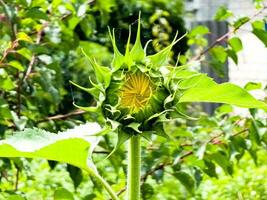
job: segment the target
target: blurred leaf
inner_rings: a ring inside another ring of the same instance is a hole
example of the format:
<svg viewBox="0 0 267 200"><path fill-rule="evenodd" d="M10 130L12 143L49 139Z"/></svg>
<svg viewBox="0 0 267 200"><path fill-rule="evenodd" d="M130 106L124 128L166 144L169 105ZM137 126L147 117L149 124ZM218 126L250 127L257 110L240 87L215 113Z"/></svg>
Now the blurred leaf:
<svg viewBox="0 0 267 200"><path fill-rule="evenodd" d="M256 9L262 9L264 7L263 0L253 0L254 5Z"/></svg>
<svg viewBox="0 0 267 200"><path fill-rule="evenodd" d="M230 105L225 104L219 107L215 110L216 115L222 116L223 115L228 114L232 112L233 112L233 107Z"/></svg>
<svg viewBox="0 0 267 200"><path fill-rule="evenodd" d="M25 16L29 18L38 19L49 20L49 19L46 13L45 13L38 8L37 7L33 7L35 8L32 8L26 12Z"/></svg>
<svg viewBox="0 0 267 200"><path fill-rule="evenodd" d="M264 22L262 21L256 21L252 23L252 27L253 29L252 33L260 40L262 41L266 48L267 46L267 33L264 29Z"/></svg>
<svg viewBox="0 0 267 200"><path fill-rule="evenodd" d="M75 189L79 186L82 181L83 178L81 169L71 165L67 165L67 169L74 184Z"/></svg>
<svg viewBox="0 0 267 200"><path fill-rule="evenodd" d="M211 51L211 55L213 56L222 63L223 63L225 62L227 58L227 54L225 50L222 46L218 46L214 47Z"/></svg>
<svg viewBox="0 0 267 200"><path fill-rule="evenodd" d="M24 69L23 65L19 62L15 60L13 60L11 61L7 64L19 70L20 71L24 71Z"/></svg>
<svg viewBox="0 0 267 200"><path fill-rule="evenodd" d="M90 194L86 195L86 196L81 199L83 200L93 200L97 197L96 196L95 194Z"/></svg>
<svg viewBox="0 0 267 200"><path fill-rule="evenodd" d="M141 185L141 194L143 199L149 199L153 196L154 192L153 186L151 184L145 183Z"/></svg>
<svg viewBox="0 0 267 200"><path fill-rule="evenodd" d="M243 48L243 46L241 41L238 37L234 37L229 40L228 41L229 44L235 52L238 52L242 50Z"/></svg>
<svg viewBox="0 0 267 200"><path fill-rule="evenodd" d="M11 111L12 118L17 129L19 130L23 130L25 127L27 123L27 119L28 121L27 117L23 116L19 117L17 115L14 111Z"/></svg>
<svg viewBox="0 0 267 200"><path fill-rule="evenodd" d="M152 175L153 179L155 179L157 183L161 182L163 178L164 174L164 170L160 169L158 170L156 170L154 174L153 172L153 177Z"/></svg>
<svg viewBox="0 0 267 200"><path fill-rule="evenodd" d="M15 88L15 84L11 79L7 72L4 69L0 68L0 89L4 90L5 91L9 91Z"/></svg>
<svg viewBox="0 0 267 200"><path fill-rule="evenodd" d="M259 128L256 121L253 119L251 119L251 125L249 131L250 135L249 135L252 142L258 144L259 146L261 142L260 137Z"/></svg>
<svg viewBox="0 0 267 200"><path fill-rule="evenodd" d="M218 21L222 21L227 19L232 16L233 16L233 13L228 9L224 6L221 6L217 11L214 17L214 19Z"/></svg>
<svg viewBox="0 0 267 200"><path fill-rule="evenodd" d="M230 49L227 49L227 53L229 57L233 60L236 65L238 65L238 58L237 54L234 50Z"/></svg>
<svg viewBox="0 0 267 200"><path fill-rule="evenodd" d="M33 40L24 32L19 32L19 34L18 32L16 36L18 41L19 40L25 41L31 43L33 43Z"/></svg>
<svg viewBox="0 0 267 200"><path fill-rule="evenodd" d="M241 26L249 21L251 19L248 17L242 17L240 18L235 21L234 22L233 26L236 30L237 29Z"/></svg>
<svg viewBox="0 0 267 200"><path fill-rule="evenodd" d="M9 108L9 106L5 100L1 97L0 98L0 120L1 118L4 119L11 119L12 117L11 112Z"/></svg>
<svg viewBox="0 0 267 200"><path fill-rule="evenodd" d="M9 200L27 200L25 198L19 195L15 194L10 196L6 199Z"/></svg>
<svg viewBox="0 0 267 200"><path fill-rule="evenodd" d="M227 156L221 152L216 152L211 155L211 158L223 169L226 174L228 174L232 175L233 173L233 165L230 161L228 157L227 159Z"/></svg>
<svg viewBox="0 0 267 200"><path fill-rule="evenodd" d="M204 35L210 32L208 28L208 27L200 25L195 27L189 32L188 36L190 37L194 37L198 35Z"/></svg>
<svg viewBox="0 0 267 200"><path fill-rule="evenodd" d="M32 57L32 53L29 49L25 48L20 48L22 49L17 50L17 54L18 53L30 61Z"/></svg>
<svg viewBox="0 0 267 200"><path fill-rule="evenodd" d="M54 194L54 200L74 200L74 198L71 192L70 193L67 189L63 188L59 188L61 189L57 189Z"/></svg>
<svg viewBox="0 0 267 200"><path fill-rule="evenodd" d="M184 186L190 193L194 193L195 186L195 182L193 178L188 173L181 171L180 172L176 172L173 174Z"/></svg>
<svg viewBox="0 0 267 200"><path fill-rule="evenodd" d="M256 83L257 82L248 82L244 87L247 91L261 89L262 85L260 82Z"/></svg>

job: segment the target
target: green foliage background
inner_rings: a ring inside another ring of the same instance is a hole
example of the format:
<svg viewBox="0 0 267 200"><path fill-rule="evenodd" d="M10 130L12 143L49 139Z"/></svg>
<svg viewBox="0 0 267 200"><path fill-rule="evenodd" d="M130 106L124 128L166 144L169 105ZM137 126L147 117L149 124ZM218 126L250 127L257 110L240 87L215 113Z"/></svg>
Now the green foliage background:
<svg viewBox="0 0 267 200"><path fill-rule="evenodd" d="M88 121L97 121L96 117L75 109L72 102L86 106L95 104L91 96L71 87L69 79L86 87L90 86L88 76L94 79L90 65L81 52L81 47L89 55L104 65L109 65L112 58L112 47L106 26L115 27L119 48L123 53L128 35L128 26L132 24L132 32L136 33L138 13L142 12L142 39L143 44L149 39L153 39L147 50L148 54L155 53L170 44L177 30L180 36L186 32L183 19L184 12L182 0L169 1L165 0L140 1L106 0L89 1L81 0L64 1L58 0L40 0L28 1L24 0L6 1L0 0L0 137L4 138L11 135L13 131L35 126L54 132L60 131ZM267 199L266 187L267 183L266 175L267 171L266 154L267 134L266 130L267 120L260 110L250 110L251 115L245 117L234 115L230 106L225 105L217 109L213 117L201 112L199 105L185 105L184 109L191 117L200 117L198 121L181 119L171 124L167 124L165 128L174 139L170 141L156 136L150 141L143 141L142 174L142 199L223 199ZM0 159L0 199L27 199L31 200L50 199L78 199L109 199L108 195L96 180L77 168L69 165L49 161L13 158L15 159ZM104 137L94 155L94 160L101 174L112 184L115 191L119 191L125 187L126 160L124 147L120 148L109 160L103 160L113 148L116 136L111 134ZM174 46L170 61L175 65L177 54L181 54L179 62L183 64L197 56L197 48L202 50L208 46L205 36L209 31L207 27L199 26L189 32L188 37ZM229 57L238 64L238 52L242 50L242 41L237 37L233 37L228 40L229 46L216 45L209 53L212 57L211 67L219 69ZM252 21L253 33L266 45L266 34L263 30L264 20ZM224 20L234 15L223 6L216 15L216 20ZM241 18L228 25L238 29L243 23L248 22L248 18ZM246 90L265 88L259 84L251 83L246 86ZM196 46L196 50L188 49L189 45ZM255 4L261 9L259 0Z"/></svg>

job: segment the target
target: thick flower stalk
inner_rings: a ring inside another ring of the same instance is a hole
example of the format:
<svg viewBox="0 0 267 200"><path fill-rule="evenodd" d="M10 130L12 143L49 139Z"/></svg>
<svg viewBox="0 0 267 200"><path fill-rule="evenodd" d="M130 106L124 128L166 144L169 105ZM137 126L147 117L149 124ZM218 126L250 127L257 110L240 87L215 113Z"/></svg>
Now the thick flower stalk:
<svg viewBox="0 0 267 200"><path fill-rule="evenodd" d="M96 106L92 107L83 107L76 105L79 108L99 115L98 119L102 122L103 130L100 134L105 134L109 132L113 132L117 133L118 137L117 145L112 153L122 144L129 139L129 160L127 184L127 200L138 200L140 193L140 138L144 138L149 139L152 134L168 137L164 129L164 122L187 116L180 111L180 104L186 102L213 102L233 104L241 107L262 108L267 110L266 104L253 98L250 94L243 89L230 83L218 84L204 74L190 70L190 65L182 66L172 66L168 64L169 56L172 48L181 38L177 40L177 35L169 46L154 55L146 55L146 50L142 47L140 39L140 18L135 42L131 48L130 40L131 38L131 28L126 46L125 54L120 53L116 45L116 41L114 31L109 31L114 51L114 57L111 66L101 66L86 54L95 73L95 83L90 78L92 88L85 88L74 83L73 84L89 93L95 98Z"/></svg>

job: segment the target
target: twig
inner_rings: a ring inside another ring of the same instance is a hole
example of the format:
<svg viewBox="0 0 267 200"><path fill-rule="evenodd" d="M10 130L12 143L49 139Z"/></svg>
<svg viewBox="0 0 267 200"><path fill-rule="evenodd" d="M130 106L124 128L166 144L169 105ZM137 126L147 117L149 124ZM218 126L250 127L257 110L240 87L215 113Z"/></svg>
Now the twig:
<svg viewBox="0 0 267 200"><path fill-rule="evenodd" d="M14 190L17 191L18 190L19 176L20 171L19 167L16 166L16 172L15 183Z"/></svg>
<svg viewBox="0 0 267 200"><path fill-rule="evenodd" d="M30 61L29 65L25 74L24 73L24 78L23 76L22 82L28 78L32 70L34 64L36 60L36 56L37 55L33 54ZM48 24L49 23L44 23L42 27L37 33L36 43L37 45L40 44L41 38L42 38L42 34L44 29Z"/></svg>
<svg viewBox="0 0 267 200"><path fill-rule="evenodd" d="M21 104L21 93L20 95L21 91L21 82L19 78L20 72L19 74L19 70L17 70L16 77L18 81L17 82L16 92L17 96L16 94L17 98L17 102L16 111L18 118L20 118Z"/></svg>
<svg viewBox="0 0 267 200"><path fill-rule="evenodd" d="M77 109L79 110L76 110L72 112L65 114L61 114L53 116L48 117L44 119L37 121L40 122L38 123L47 121L52 120L60 120L75 116L84 114L86 111L81 110Z"/></svg>
<svg viewBox="0 0 267 200"><path fill-rule="evenodd" d="M250 18L249 20L244 23L243 23L231 30L226 33L220 37L215 40L211 45L204 50L202 51L196 56L191 59L191 61L195 61L200 59L201 57L207 53L218 44L222 42L227 39L230 35L234 33L238 30L241 29L239 28L246 24L259 15L267 8L265 5L264 7L257 12L251 17Z"/></svg>

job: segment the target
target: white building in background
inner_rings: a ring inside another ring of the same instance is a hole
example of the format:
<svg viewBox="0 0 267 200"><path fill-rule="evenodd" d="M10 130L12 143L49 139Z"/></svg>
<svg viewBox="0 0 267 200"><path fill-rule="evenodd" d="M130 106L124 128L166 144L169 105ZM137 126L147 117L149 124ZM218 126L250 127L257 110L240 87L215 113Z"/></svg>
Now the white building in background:
<svg viewBox="0 0 267 200"><path fill-rule="evenodd" d="M240 28L237 32L237 35L242 39L244 50L238 54L239 62L238 67L229 59L229 77L230 81L239 85L244 86L248 81L257 82L261 82L265 88L267 84L267 49L262 42L257 39L250 31L252 26L248 23ZM192 13L187 19L187 24L196 21L206 21L213 20L213 16L215 15L216 11L220 6L224 5L230 9L234 14L236 16L253 16L257 11L254 6L252 0L186 0L185 6L186 10ZM264 96L263 92L257 91L252 91L260 98ZM267 16L267 11L266 9L259 17ZM267 6L267 0L264 0L264 1Z"/></svg>

